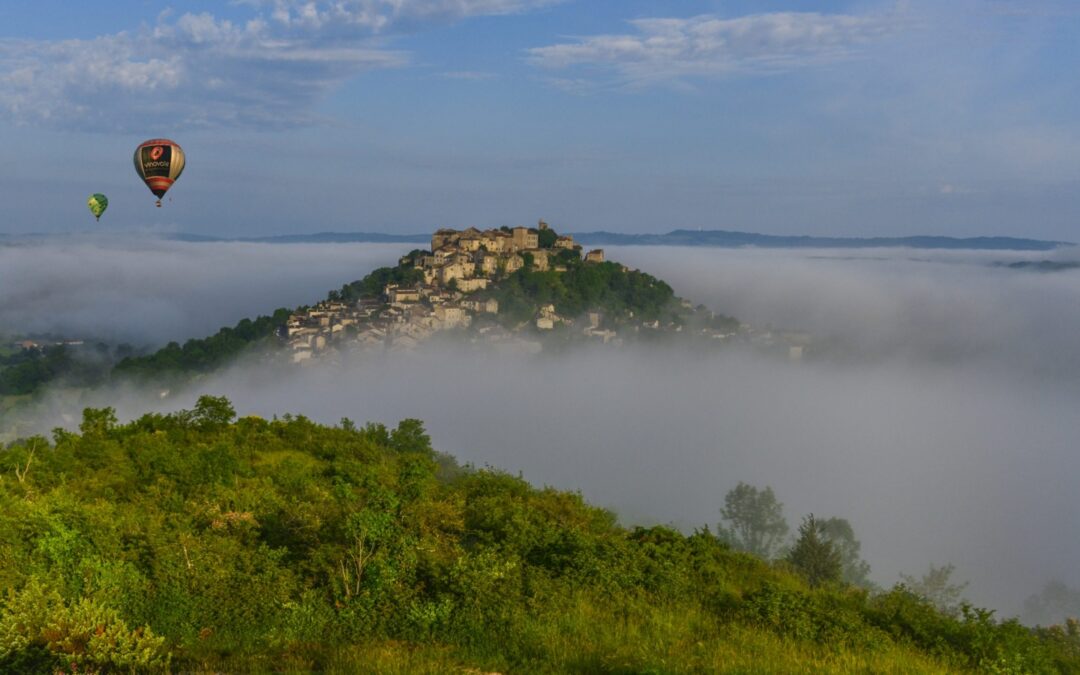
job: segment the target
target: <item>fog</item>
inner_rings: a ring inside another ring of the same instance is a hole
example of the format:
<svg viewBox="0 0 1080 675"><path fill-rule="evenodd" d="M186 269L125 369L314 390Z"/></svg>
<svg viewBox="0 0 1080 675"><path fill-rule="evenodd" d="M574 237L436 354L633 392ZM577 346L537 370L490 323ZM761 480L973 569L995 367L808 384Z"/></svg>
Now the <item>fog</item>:
<svg viewBox="0 0 1080 675"><path fill-rule="evenodd" d="M144 235L126 236L113 235L24 239L6 245L0 240L0 335L46 333L60 337L154 345L206 335L243 318L272 313L278 307L294 307L326 297L326 292L363 276L375 267L392 264L411 247L404 245L358 244L326 244L192 243L166 240Z"/></svg>
<svg viewBox="0 0 1080 675"><path fill-rule="evenodd" d="M413 354L366 353L339 363L278 370L245 363L160 400L156 392L100 391L74 402L57 395L38 423L71 425L80 405L116 405L122 417L190 405L198 393L227 394L242 414L303 413L324 422L424 419L437 447L475 465L495 465L539 484L581 490L587 499L616 511L624 523L671 523L686 529L717 523L724 494L739 481L773 486L793 527L805 513L850 519L878 583L890 586L901 572L920 575L930 563L954 563L972 601L1013 614L1051 578L1080 587L1080 503L1077 498L1080 385L1080 270L1044 273L995 267L991 263L1049 257L1045 254L902 251L784 251L648 248L608 249L608 256L664 278L683 296L756 325L807 331L831 347L826 357L795 364L732 348L703 354L672 347L587 348L560 355L519 356L453 347L429 348ZM310 246L207 244L118 246L72 244L106 249L98 255L122 275L60 267L40 276L42 287L76 289L86 307L127 307L122 325L132 332L162 316L142 308L164 306L177 323L201 313L225 320L190 319L209 328L277 306L310 302L378 264L392 264L402 248L366 245ZM6 253L0 253L0 317L36 322L30 288L10 289ZM44 245L23 250L25 271L69 253ZM87 329L86 316L48 317L54 330ZM78 280L110 278L104 299ZM149 326L144 335L166 340L164 326ZM156 264L130 261L150 248ZM63 307L47 297L45 307Z"/></svg>

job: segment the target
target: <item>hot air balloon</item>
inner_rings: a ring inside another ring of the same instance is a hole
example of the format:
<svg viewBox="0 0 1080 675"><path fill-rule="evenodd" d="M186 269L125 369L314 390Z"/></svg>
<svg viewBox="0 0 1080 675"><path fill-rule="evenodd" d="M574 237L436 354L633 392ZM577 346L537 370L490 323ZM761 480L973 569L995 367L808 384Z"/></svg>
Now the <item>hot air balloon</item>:
<svg viewBox="0 0 1080 675"><path fill-rule="evenodd" d="M181 147L169 139L153 139L144 142L137 147L134 156L134 164L137 172L149 188L157 198L156 207L162 207L161 199L183 172L185 165L185 156Z"/></svg>
<svg viewBox="0 0 1080 675"><path fill-rule="evenodd" d="M98 221L108 206L108 199L104 194L98 193L94 193L87 199L88 208Z"/></svg>

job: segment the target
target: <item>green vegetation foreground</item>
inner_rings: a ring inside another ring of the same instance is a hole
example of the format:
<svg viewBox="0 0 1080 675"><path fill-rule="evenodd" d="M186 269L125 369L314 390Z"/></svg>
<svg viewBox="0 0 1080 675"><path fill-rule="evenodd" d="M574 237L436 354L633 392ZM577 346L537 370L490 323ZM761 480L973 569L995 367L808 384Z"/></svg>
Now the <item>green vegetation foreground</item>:
<svg viewBox="0 0 1080 675"><path fill-rule="evenodd" d="M1080 672L1080 638L1075 627L1031 630L967 607L957 619L941 614L902 588L875 595L837 584L812 588L795 573L732 550L706 530L687 536L666 527L623 529L610 512L589 506L576 494L532 487L519 478L491 470L463 469L433 450L420 422L406 419L392 431L381 425L326 427L301 417L236 419L228 400L204 396L194 410L118 424L111 409L86 410L79 432L24 440L4 449L0 485L0 672L174 671L499 672L663 673L694 672L938 672L949 669L1006 672Z"/></svg>

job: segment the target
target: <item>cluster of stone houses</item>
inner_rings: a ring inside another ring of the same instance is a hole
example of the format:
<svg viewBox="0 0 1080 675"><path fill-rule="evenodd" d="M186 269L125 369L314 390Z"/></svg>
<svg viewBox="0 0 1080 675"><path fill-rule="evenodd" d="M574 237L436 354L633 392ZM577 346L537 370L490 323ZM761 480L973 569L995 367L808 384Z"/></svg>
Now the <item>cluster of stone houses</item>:
<svg viewBox="0 0 1080 675"><path fill-rule="evenodd" d="M540 271L565 271L566 267L558 262L564 251L573 251L580 257L581 247L575 243L572 236L556 236L550 248L540 248L540 232L550 229L542 219L536 229L522 227L482 230L471 228L465 230L439 229L432 237L430 255L424 255L415 261L416 266L424 270L424 282L447 284L456 280L458 290L468 291L486 287L487 281L500 275L512 273L525 266L525 255L531 256L533 269ZM585 255L585 262L604 262L603 250L593 250Z"/></svg>
<svg viewBox="0 0 1080 675"><path fill-rule="evenodd" d="M464 230L440 229L432 235L431 250L401 258L400 265L411 265L422 273L422 281L414 285L387 284L380 298L365 298L356 303L325 302L291 316L281 332L291 350L294 363L306 361L335 343L409 349L438 331L469 327L479 315L498 315L498 301L482 293L496 280L525 266L527 256L531 257L533 269L540 271L565 271L566 267L559 262L564 251L572 251L580 259L581 249L570 236L556 236L552 248L540 248L540 232L549 227L541 220L537 229L521 227L485 230L470 228ZM535 325L539 330L551 329L561 320L549 305L537 314ZM480 333L490 340L508 339L506 332L489 327ZM585 253L585 262L604 262L604 254L601 249Z"/></svg>

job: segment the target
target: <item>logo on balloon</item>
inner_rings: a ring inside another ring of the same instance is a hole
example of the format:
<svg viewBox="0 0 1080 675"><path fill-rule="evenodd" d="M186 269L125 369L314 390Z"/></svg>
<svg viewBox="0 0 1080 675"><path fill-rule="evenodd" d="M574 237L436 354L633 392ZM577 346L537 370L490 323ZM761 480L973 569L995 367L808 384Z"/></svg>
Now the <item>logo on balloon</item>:
<svg viewBox="0 0 1080 675"><path fill-rule="evenodd" d="M161 146L156 146L151 149L150 154L150 159L155 161L161 158L164 153L164 148Z"/></svg>

